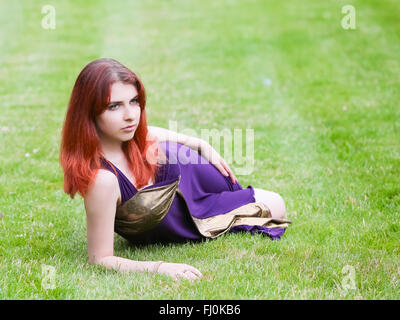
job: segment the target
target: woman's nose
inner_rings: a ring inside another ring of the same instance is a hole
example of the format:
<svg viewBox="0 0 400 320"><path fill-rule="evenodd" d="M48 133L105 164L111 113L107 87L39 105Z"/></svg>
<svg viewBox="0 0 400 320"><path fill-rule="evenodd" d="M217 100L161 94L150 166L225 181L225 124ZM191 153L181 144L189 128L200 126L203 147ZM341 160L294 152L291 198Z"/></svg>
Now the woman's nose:
<svg viewBox="0 0 400 320"><path fill-rule="evenodd" d="M133 107L129 104L125 106L125 110L124 115L125 120L134 120L138 115L138 108L140 111L140 107Z"/></svg>

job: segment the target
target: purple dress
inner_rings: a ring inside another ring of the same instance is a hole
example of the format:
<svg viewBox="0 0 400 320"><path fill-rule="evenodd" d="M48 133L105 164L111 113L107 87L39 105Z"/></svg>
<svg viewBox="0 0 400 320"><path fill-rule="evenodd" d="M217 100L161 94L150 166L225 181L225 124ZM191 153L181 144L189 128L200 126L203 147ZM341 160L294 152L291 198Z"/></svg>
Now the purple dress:
<svg viewBox="0 0 400 320"><path fill-rule="evenodd" d="M185 199L176 194L168 213L160 223L153 228L142 233L130 236L128 240L135 244L172 243L205 240L204 236L199 233L190 215L202 219L217 215L226 213L239 207L255 201L253 187L249 186L244 190L238 181L234 185L229 177L222 175L216 167L203 158L200 154L188 147L179 143L167 142L160 142L160 147L167 156L168 161L159 168L156 175L155 183L143 189L152 188L170 183L180 174L179 188ZM278 239L285 232L285 228L270 228L259 226L240 225L231 228L229 232L239 232L262 233L273 239ZM121 205L137 193L137 189L117 167L113 165L116 171L121 193ZM113 168L103 159L102 167L114 173Z"/></svg>

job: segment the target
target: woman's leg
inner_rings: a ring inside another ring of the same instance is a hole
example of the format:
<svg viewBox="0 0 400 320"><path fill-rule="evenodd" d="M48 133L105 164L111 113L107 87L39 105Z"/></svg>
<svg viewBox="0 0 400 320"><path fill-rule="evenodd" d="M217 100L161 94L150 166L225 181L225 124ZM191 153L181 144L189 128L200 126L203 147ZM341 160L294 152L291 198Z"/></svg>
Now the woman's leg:
<svg viewBox="0 0 400 320"><path fill-rule="evenodd" d="M255 198L256 202L261 202L265 204L270 209L272 217L275 218L284 218L286 214L286 209L284 201L282 197L277 193L257 188L253 188L255 193Z"/></svg>

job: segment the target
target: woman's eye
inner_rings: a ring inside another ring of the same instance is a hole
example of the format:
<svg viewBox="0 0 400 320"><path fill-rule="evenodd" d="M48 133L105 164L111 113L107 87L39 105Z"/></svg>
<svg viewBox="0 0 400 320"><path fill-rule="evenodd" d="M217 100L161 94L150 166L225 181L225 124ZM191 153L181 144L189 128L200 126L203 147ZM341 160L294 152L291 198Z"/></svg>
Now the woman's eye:
<svg viewBox="0 0 400 320"><path fill-rule="evenodd" d="M119 106L116 104L113 105L110 105L108 108L108 109L113 110L117 109L115 108Z"/></svg>
<svg viewBox="0 0 400 320"><path fill-rule="evenodd" d="M132 98L131 103L136 104L140 103L139 102L137 98L134 99L133 100Z"/></svg>

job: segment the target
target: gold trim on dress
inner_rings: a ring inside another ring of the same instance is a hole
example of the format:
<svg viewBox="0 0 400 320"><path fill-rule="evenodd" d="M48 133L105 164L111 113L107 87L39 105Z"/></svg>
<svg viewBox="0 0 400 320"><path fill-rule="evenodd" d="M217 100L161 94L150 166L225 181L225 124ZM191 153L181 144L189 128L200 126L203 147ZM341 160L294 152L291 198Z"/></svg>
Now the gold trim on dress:
<svg viewBox="0 0 400 320"><path fill-rule="evenodd" d="M269 208L263 203L255 202L253 203L249 203L223 214L218 215L203 219L196 218L190 215L197 229L204 237L211 238L215 238L229 231L232 227L241 225L260 226L271 228L287 228L291 221L287 219L272 218ZM178 188L177 193L184 199L182 192Z"/></svg>

